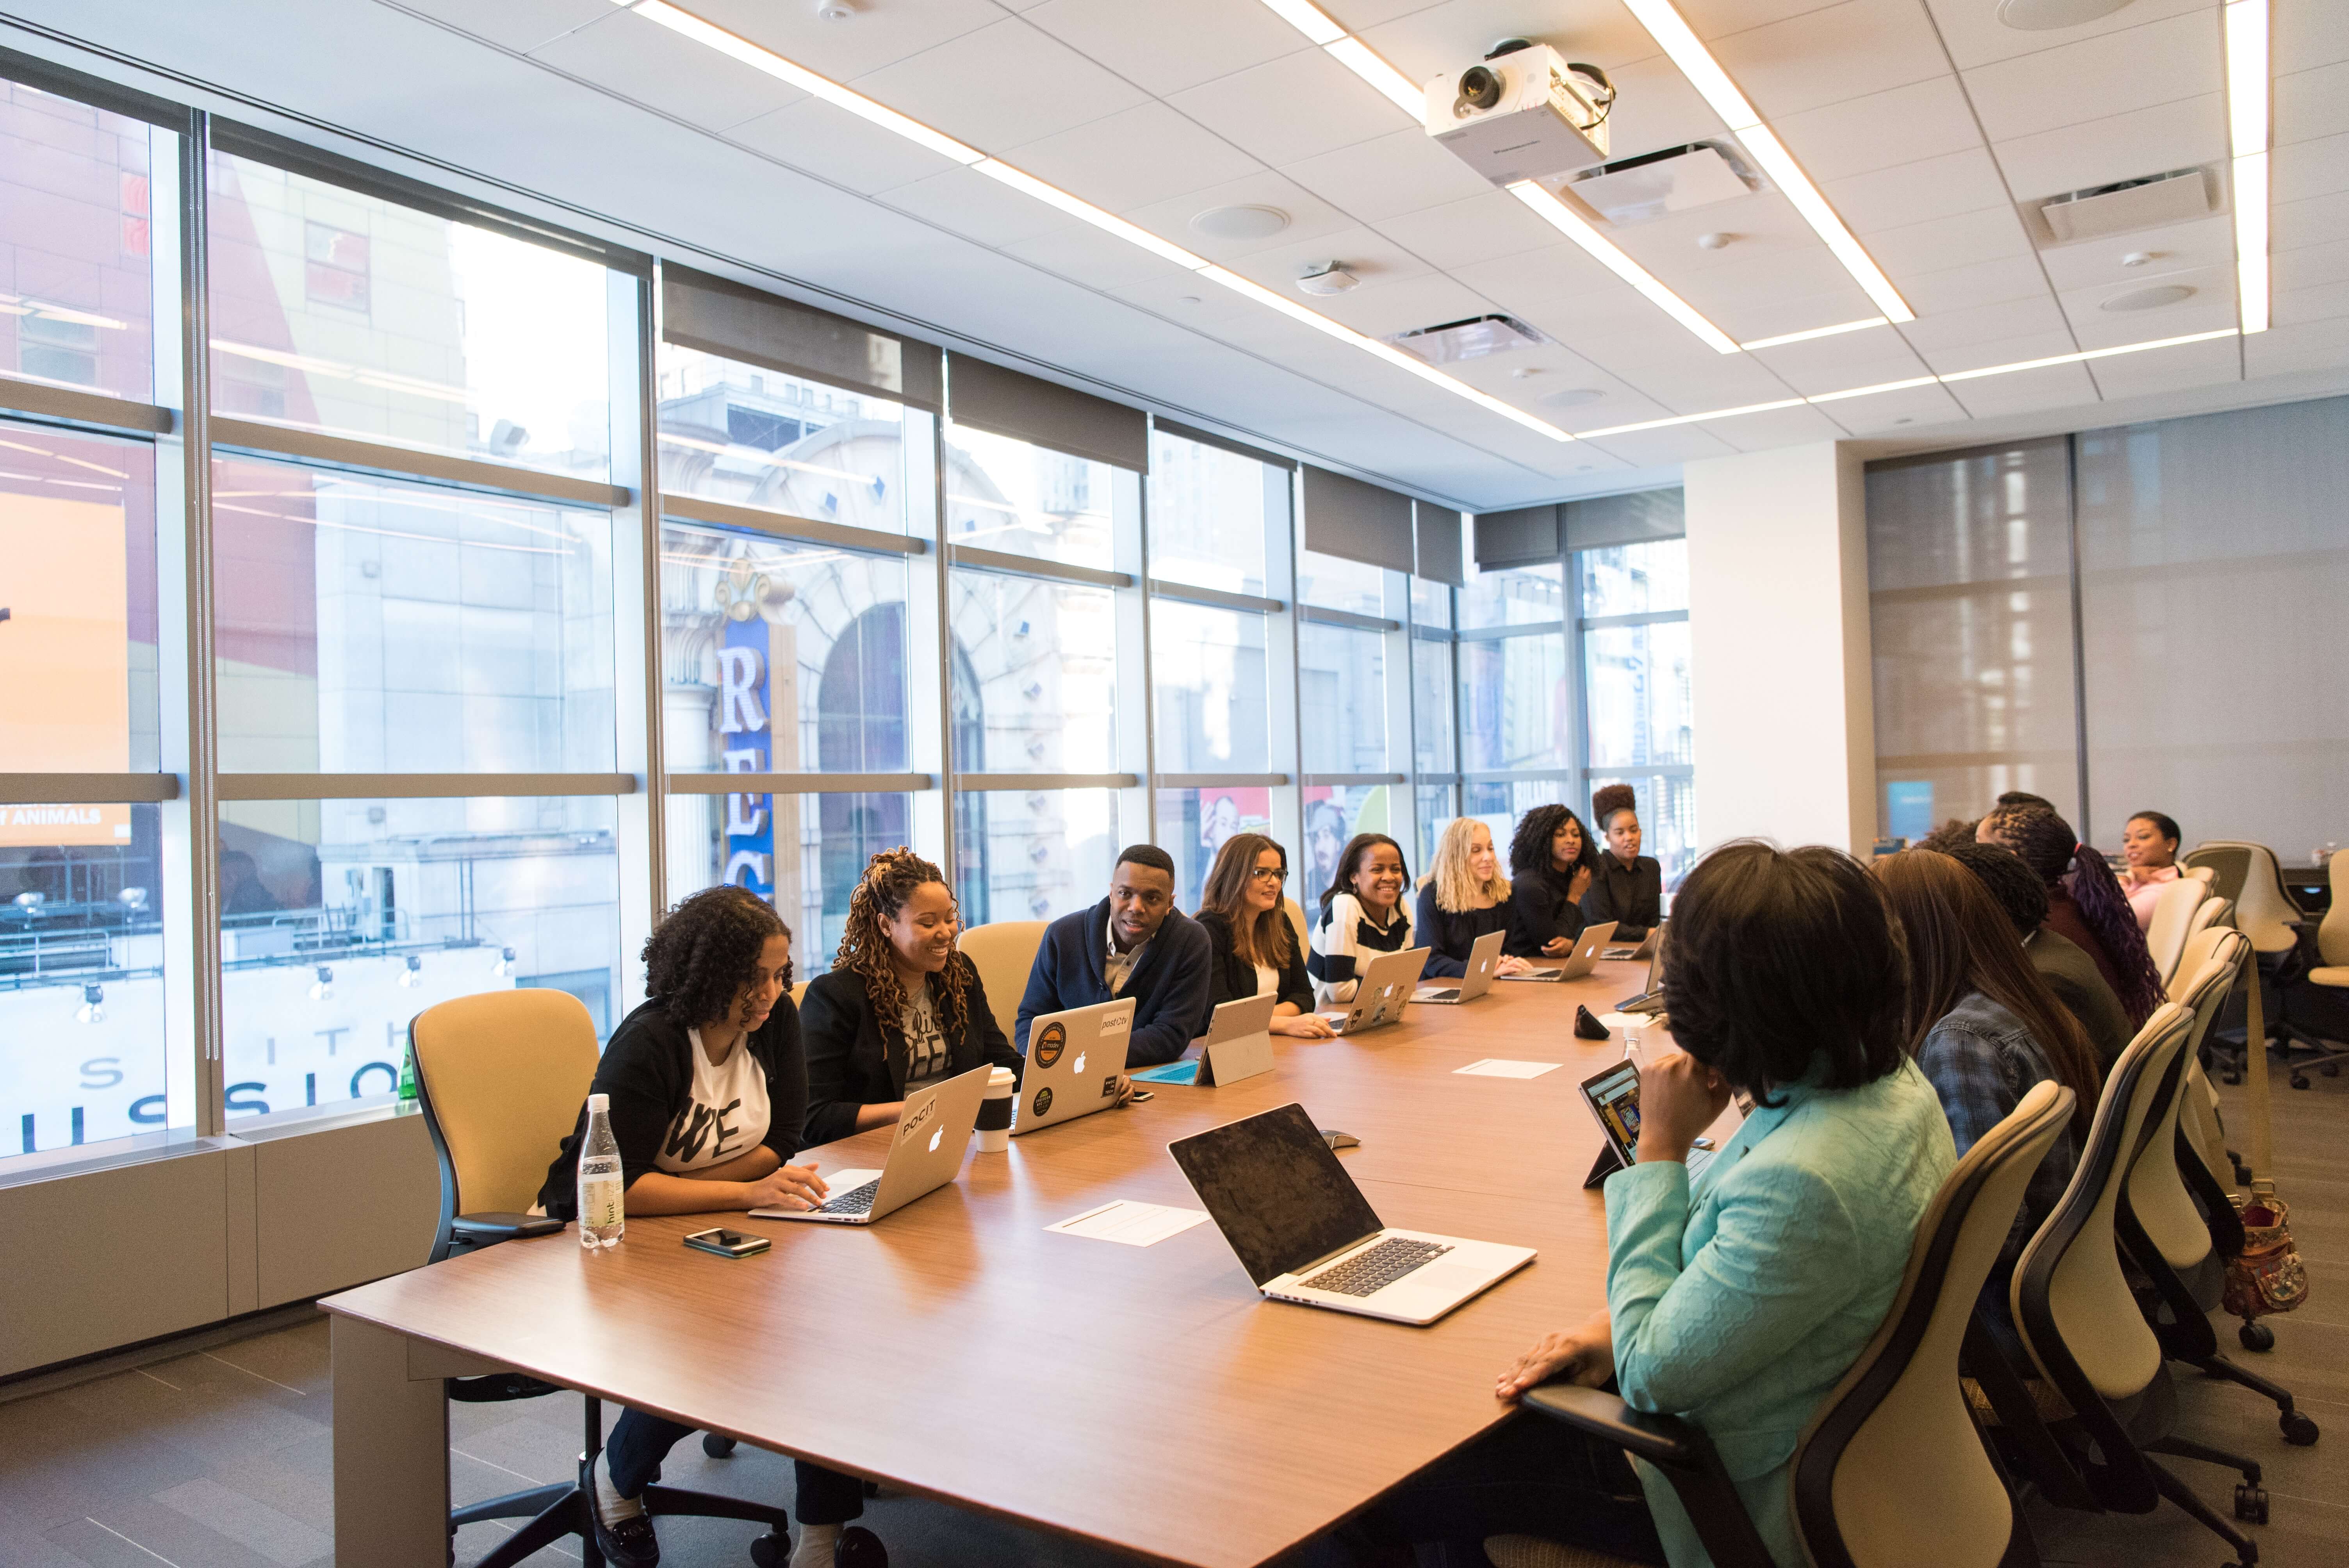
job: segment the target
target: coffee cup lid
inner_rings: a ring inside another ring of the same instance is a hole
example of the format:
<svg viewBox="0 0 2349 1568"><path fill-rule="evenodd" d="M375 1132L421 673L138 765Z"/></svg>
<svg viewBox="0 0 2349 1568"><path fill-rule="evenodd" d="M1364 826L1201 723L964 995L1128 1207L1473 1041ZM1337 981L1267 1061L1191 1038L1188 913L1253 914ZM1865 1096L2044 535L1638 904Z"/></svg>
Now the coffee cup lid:
<svg viewBox="0 0 2349 1568"><path fill-rule="evenodd" d="M988 1083L989 1090L1010 1087L1015 1081L1014 1075L1009 1068L999 1065L992 1068Z"/></svg>

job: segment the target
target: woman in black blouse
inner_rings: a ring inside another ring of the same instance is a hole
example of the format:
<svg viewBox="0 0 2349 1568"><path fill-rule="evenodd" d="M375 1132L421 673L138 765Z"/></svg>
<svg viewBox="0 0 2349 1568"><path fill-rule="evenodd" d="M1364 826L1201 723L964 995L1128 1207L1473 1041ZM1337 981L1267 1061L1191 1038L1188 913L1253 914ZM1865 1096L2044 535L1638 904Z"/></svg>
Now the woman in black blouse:
<svg viewBox="0 0 2349 1568"><path fill-rule="evenodd" d="M1580 903L1597 871L1597 857L1590 839L1576 814L1561 804L1535 806L1520 820L1510 847L1511 913L1505 952L1527 958L1557 957L1571 952L1586 923Z"/></svg>
<svg viewBox="0 0 2349 1568"><path fill-rule="evenodd" d="M1662 882L1659 861L1640 854L1642 838L1632 787L1616 783L1600 789L1593 797L1594 817L1606 839L1606 851L1596 859L1596 874L1582 897L1582 915L1587 922L1616 921L1615 940L1630 943L1642 942L1661 921Z"/></svg>
<svg viewBox="0 0 2349 1568"><path fill-rule="evenodd" d="M1270 1027L1271 1033L1307 1038L1329 1038L1334 1031L1316 1012L1305 955L1282 903L1288 871L1285 851L1268 836L1241 832L1225 841L1210 868L1196 918L1211 940L1208 1015L1201 1019L1197 1033L1206 1034L1216 1004L1271 993L1278 996Z"/></svg>
<svg viewBox="0 0 2349 1568"><path fill-rule="evenodd" d="M1431 950L1423 973L1428 977L1463 976L1475 940L1494 932L1506 932L1511 922L1511 882L1501 872L1490 827L1474 817L1460 817L1449 822L1438 841L1431 874L1419 892L1416 925L1421 940ZM1530 966L1520 957L1504 955L1495 969L1497 976L1523 973Z"/></svg>

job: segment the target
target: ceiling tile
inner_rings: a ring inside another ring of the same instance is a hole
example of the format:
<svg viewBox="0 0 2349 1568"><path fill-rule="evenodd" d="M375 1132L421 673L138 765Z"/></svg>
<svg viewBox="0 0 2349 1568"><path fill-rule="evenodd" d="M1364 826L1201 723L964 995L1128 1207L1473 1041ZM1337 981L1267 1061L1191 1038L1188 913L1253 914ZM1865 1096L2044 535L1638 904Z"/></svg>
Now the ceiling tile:
<svg viewBox="0 0 2349 1568"><path fill-rule="evenodd" d="M1839 269L1833 287L1812 294L1769 294L1740 304L1723 324L1726 327L1733 319L1737 338L1745 343L1877 316L1878 309ZM1840 338L1812 340L1817 342L1842 342ZM1775 348L1764 355L1777 354Z"/></svg>
<svg viewBox="0 0 2349 1568"><path fill-rule="evenodd" d="M1009 150L1001 156L1014 166L1099 205L1122 211L1257 173L1263 168L1257 160L1164 104L1153 101L1044 139Z"/></svg>
<svg viewBox="0 0 2349 1568"><path fill-rule="evenodd" d="M1961 383L1948 388L1971 418L1977 418L2090 404L2098 400L2095 385L2084 366L2075 364L2048 367Z"/></svg>
<svg viewBox="0 0 2349 1568"><path fill-rule="evenodd" d="M2145 176L2226 158L2229 147L2222 95L2209 94L2187 100L2140 109L1993 144L1993 150L2013 189L2024 200Z"/></svg>
<svg viewBox="0 0 2349 1568"><path fill-rule="evenodd" d="M821 99L807 99L730 129L727 138L861 193L872 194L940 173L950 165L940 156Z"/></svg>
<svg viewBox="0 0 2349 1568"><path fill-rule="evenodd" d="M1941 77L1950 69L1930 21L1914 0L1847 0L1844 3L1713 40L1713 52L1759 112L1770 119Z"/></svg>
<svg viewBox="0 0 2349 1568"><path fill-rule="evenodd" d="M1101 284L1115 295L1190 331L1237 338L1268 314L1262 306L1228 289L1171 267L1164 272L1124 284Z"/></svg>
<svg viewBox="0 0 2349 1568"><path fill-rule="evenodd" d="M2293 290L2277 290L2272 302L2271 319L2276 326L2295 325L2349 315L2349 284L2336 283Z"/></svg>
<svg viewBox="0 0 2349 1568"><path fill-rule="evenodd" d="M1711 41L1751 28L1762 26L1839 5L1842 0L1676 0L1676 7L1701 38Z"/></svg>
<svg viewBox="0 0 2349 1568"><path fill-rule="evenodd" d="M1930 373L1921 357L1888 328L1878 328L1754 352L1754 356L1799 394L1812 396L1913 378Z"/></svg>
<svg viewBox="0 0 2349 1568"><path fill-rule="evenodd" d="M1980 147L1982 140L1968 104L1955 78L1945 76L1793 115L1772 118L1772 127L1814 181L1823 183Z"/></svg>
<svg viewBox="0 0 2349 1568"><path fill-rule="evenodd" d="M1920 319L1919 324L1930 330L1932 323L1970 309L2021 299L2044 298L2047 285L2036 256L2027 254L1979 263L1929 273L1894 273L1894 282Z"/></svg>
<svg viewBox="0 0 2349 1568"><path fill-rule="evenodd" d="M1787 318L1786 304L1798 299L1811 302L1809 309L1790 330L1805 330L1876 315L1875 307L1822 245L1805 252L1752 257L1739 266L1691 272L1685 276L1666 270L1664 279L1685 300L1732 337L1743 341L1775 335L1775 324Z"/></svg>
<svg viewBox="0 0 2349 1568"><path fill-rule="evenodd" d="M1601 228L1622 250L1665 281L1674 284L1698 273L1714 271L1743 273L1763 259L1776 260L1791 256L1816 257L1840 272L1807 224L1783 193L1769 189L1694 209L1626 224L1602 223ZM1728 234L1732 242L1719 249L1705 249L1700 238L1714 232Z"/></svg>
<svg viewBox="0 0 2349 1568"><path fill-rule="evenodd" d="M1995 162L1986 149L1978 145L1955 152L1836 181L1823 185L1823 191L1853 231L1863 238L1874 232L1942 217L2010 203L2007 191Z"/></svg>
<svg viewBox="0 0 2349 1568"><path fill-rule="evenodd" d="M2065 320L2057 304L2043 292L2031 296L1977 306L1908 323L1895 329L1940 373L2073 350ZM2027 335L2043 343L2054 335L2064 338L2058 346L2033 346L2016 353L2000 353L2000 347Z"/></svg>
<svg viewBox="0 0 2349 1568"><path fill-rule="evenodd" d="M1926 426L1968 418L1963 408L1946 387L1931 385L1818 405L1819 411L1855 435L1885 432L1909 426Z"/></svg>
<svg viewBox="0 0 2349 1568"><path fill-rule="evenodd" d="M1307 239L1283 235L1280 241L1227 263L1230 270L1315 308L1316 301L1295 288L1297 277L1309 267L1329 261L1340 262L1361 280L1358 292L1367 292L1403 279L1426 275L1432 270L1424 261L1371 229L1356 226Z"/></svg>
<svg viewBox="0 0 2349 1568"><path fill-rule="evenodd" d="M854 79L856 89L991 154L1123 111L1144 100L1142 91L1022 20L1006 18Z"/></svg>
<svg viewBox="0 0 2349 1568"><path fill-rule="evenodd" d="M2302 247L2271 257L2273 285L2278 294L2349 281L2349 241L2335 242Z"/></svg>
<svg viewBox="0 0 2349 1568"><path fill-rule="evenodd" d="M1149 92L1162 96L1312 46L1300 33L1257 0L1186 0L1181 5L1136 5L1131 0L1047 0L1024 13L1027 20Z"/></svg>
<svg viewBox="0 0 2349 1568"><path fill-rule="evenodd" d="M2067 293L2058 297L2081 348L2101 348L2232 328L2239 320L2231 265L2222 268L2186 270L2151 281L2190 288L2194 294L2174 304L2147 310L2107 311L2101 308L2105 301L2134 292L2132 287L2108 287Z"/></svg>
<svg viewBox="0 0 2349 1568"><path fill-rule="evenodd" d="M1281 172L1361 222L1374 222L1493 191L1492 184L1418 129L1406 129L1312 158L1281 164Z"/></svg>
<svg viewBox="0 0 2349 1568"><path fill-rule="evenodd" d="M2229 338L2181 346L2089 362L2087 367L2104 399L2112 400L2231 382L2240 379L2240 339Z"/></svg>
<svg viewBox="0 0 2349 1568"><path fill-rule="evenodd" d="M2272 215L2271 251L2279 252L2349 238L2349 190L2293 202L2276 204Z"/></svg>
<svg viewBox="0 0 2349 1568"><path fill-rule="evenodd" d="M2349 190L2349 133L2277 148L2271 155L2271 201L2278 204Z"/></svg>
<svg viewBox="0 0 2349 1568"><path fill-rule="evenodd" d="M2059 290L2106 287L2143 286L2170 273L2213 266L2232 268L2234 239L2230 217L2220 213L2182 223L2055 248L2041 253L2041 261L2053 285ZM2123 266L2123 258L2137 253L2152 258L2134 267Z"/></svg>
<svg viewBox="0 0 2349 1568"><path fill-rule="evenodd" d="M1078 220L968 168L953 167L928 178L895 187L874 199L988 246L1002 246L1076 224Z"/></svg>
<svg viewBox="0 0 2349 1568"><path fill-rule="evenodd" d="M501 0L495 4L483 4L481 0L403 0L404 8L448 22L468 33L507 48L525 53L564 34L614 15L610 0Z"/></svg>
<svg viewBox="0 0 2349 1568"><path fill-rule="evenodd" d="M836 81L845 82L917 55L946 41L1005 21L1005 7L990 0L885 0L885 4L867 6L846 23L826 22L816 15L813 3L780 5L774 0L691 0L688 8L708 20Z"/></svg>
<svg viewBox="0 0 2349 1568"><path fill-rule="evenodd" d="M2066 326L1952 349L1925 351L1924 356L1936 373L1948 377L1962 370L2026 363L2078 352L2077 346ZM2049 300L2045 309L2060 317L2060 308ZM1961 388L1975 385L1971 380L1952 383L1953 387Z"/></svg>
<svg viewBox="0 0 2349 1568"><path fill-rule="evenodd" d="M1309 302L1314 309L1367 335L1383 338L1410 331L1490 314L1495 308L1493 303L1465 285L1442 273L1433 273L1386 283L1378 287L1363 287L1335 298Z"/></svg>
<svg viewBox="0 0 2349 1568"><path fill-rule="evenodd" d="M1865 241L1868 251L1887 273L1896 277L1940 272L1985 262L2030 255L2033 248L2014 208L2002 203L1995 207L1869 233Z"/></svg>
<svg viewBox="0 0 2349 1568"><path fill-rule="evenodd" d="M1277 172L1268 171L1121 212L1124 217L1208 259L1227 263L1242 256L1357 228L1347 215ZM1229 205L1254 205L1269 207L1288 214L1289 224L1273 236L1253 240L1224 240L1203 234L1190 227L1191 220L1201 211Z"/></svg>
<svg viewBox="0 0 2349 1568"><path fill-rule="evenodd" d="M2272 139L2278 146L2349 132L2349 59L2280 77L2274 84Z"/></svg>
<svg viewBox="0 0 2349 1568"><path fill-rule="evenodd" d="M2349 58L2349 8L2336 4L2287 4L2271 8L2271 58L2279 71L2295 72Z"/></svg>
<svg viewBox="0 0 2349 1568"><path fill-rule="evenodd" d="M1168 102L1270 165L1289 163L1388 134L1404 121L1394 105L1322 51L1309 50L1233 74L1168 97Z"/></svg>
<svg viewBox="0 0 2349 1568"><path fill-rule="evenodd" d="M1994 140L2008 140L2222 91L2222 48L2216 6L2205 6L2193 13L1984 66L1964 73L1967 89Z"/></svg>
<svg viewBox="0 0 2349 1568"><path fill-rule="evenodd" d="M2246 373L2252 377L2349 367L2349 314L2295 325L2279 326L2241 340Z"/></svg>
<svg viewBox="0 0 2349 1568"><path fill-rule="evenodd" d="M1212 286L1201 283L1192 273L1102 230L1081 223L1001 246L1005 253L1089 287L1115 290L1158 278L1187 284L1185 292L1195 294Z"/></svg>
<svg viewBox="0 0 2349 1568"><path fill-rule="evenodd" d="M1589 445L1634 467L1642 468L1690 462L1713 457L1734 455L1738 449L1705 427L1692 424L1598 438Z"/></svg>
<svg viewBox="0 0 2349 1568"><path fill-rule="evenodd" d="M532 58L705 129L721 130L800 100L805 95L778 80L629 13L613 10L602 20L554 38L532 52Z"/></svg>
<svg viewBox="0 0 2349 1568"><path fill-rule="evenodd" d="M1704 428L1711 433L1741 451L1758 451L1778 447L1833 440L1847 433L1826 409L1800 407L1771 411L1709 423Z"/></svg>
<svg viewBox="0 0 2349 1568"><path fill-rule="evenodd" d="M1995 6L1978 0L1925 0L1951 57L1962 69L2018 56L2061 48L2077 42L2144 26L2172 15L2210 9L2210 0L2134 0L2112 14L2078 26L2034 30L2013 28L1999 22Z"/></svg>
<svg viewBox="0 0 2349 1568"><path fill-rule="evenodd" d="M1492 258L1564 247L1567 243L1557 231L1505 191L1492 189L1466 200L1387 219L1372 226L1435 267L1446 269Z"/></svg>

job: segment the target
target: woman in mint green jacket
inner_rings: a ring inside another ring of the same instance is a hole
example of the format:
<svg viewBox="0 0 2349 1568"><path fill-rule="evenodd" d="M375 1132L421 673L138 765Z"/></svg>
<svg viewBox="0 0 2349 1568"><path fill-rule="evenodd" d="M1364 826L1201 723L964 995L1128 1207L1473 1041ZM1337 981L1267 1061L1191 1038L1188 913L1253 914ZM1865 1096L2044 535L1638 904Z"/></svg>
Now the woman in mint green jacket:
<svg viewBox="0 0 2349 1568"><path fill-rule="evenodd" d="M1677 1050L1643 1068L1636 1164L1606 1181L1609 1244L1607 1309L1581 1326L1545 1337L1498 1380L1504 1400L1557 1377L1597 1387L1613 1380L1634 1408L1687 1417L1710 1435L1773 1556L1785 1568L1806 1564L1791 1514L1787 1470L1799 1433L1874 1334L1890 1307L1923 1212L1956 1161L1937 1095L1906 1054L1903 940L1878 887L1856 861L1837 851L1741 842L1713 852L1690 874L1675 902L1666 1003ZM1709 1562L1667 1479L1640 1466L1635 1498L1622 1457L1547 1418L1523 1415L1442 1462L1331 1542L1333 1556L1367 1563L1409 1563L1413 1541L1471 1545L1490 1533L1523 1532L1688 1568ZM1735 1095L1751 1094L1754 1107L1714 1160L1692 1179L1685 1156Z"/></svg>

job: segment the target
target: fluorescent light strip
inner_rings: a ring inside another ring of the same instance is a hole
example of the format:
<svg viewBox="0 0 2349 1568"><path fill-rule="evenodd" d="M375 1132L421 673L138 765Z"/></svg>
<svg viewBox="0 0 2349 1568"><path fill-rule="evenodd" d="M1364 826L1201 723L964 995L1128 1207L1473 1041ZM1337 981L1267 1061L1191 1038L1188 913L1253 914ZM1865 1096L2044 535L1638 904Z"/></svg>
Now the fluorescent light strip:
<svg viewBox="0 0 2349 1568"><path fill-rule="evenodd" d="M1587 439L1642 431L1692 423L1805 406L1808 399L1795 397L1699 414L1667 418L1601 428L1578 434L1578 438Z"/></svg>
<svg viewBox="0 0 2349 1568"><path fill-rule="evenodd" d="M1423 117L1425 99L1424 89L1406 77L1358 39L1347 36L1324 45L1324 51L1380 92L1415 120Z"/></svg>
<svg viewBox="0 0 2349 1568"><path fill-rule="evenodd" d="M2239 330L2228 328L2171 337L1941 375L1938 378L1945 384L2021 371L2085 362L2151 350L2235 336Z"/></svg>
<svg viewBox="0 0 2349 1568"><path fill-rule="evenodd" d="M2268 329L2271 312L2269 138L2271 107L2269 0L2228 0L2223 12L2240 328L2246 335Z"/></svg>
<svg viewBox="0 0 2349 1568"><path fill-rule="evenodd" d="M1745 342L1740 346L1744 350L1753 351L1817 339L1889 325L1889 319L1881 315L1855 321Z"/></svg>
<svg viewBox="0 0 2349 1568"><path fill-rule="evenodd" d="M1506 187L1521 202L1717 351L1724 355L1739 352L1741 346L1609 241L1562 200L1532 181L1520 181Z"/></svg>
<svg viewBox="0 0 2349 1568"><path fill-rule="evenodd" d="M1801 169L1669 0L1623 0L1626 5L1682 74L1712 107L1889 321L1900 323L1915 319L1914 313Z"/></svg>
<svg viewBox="0 0 2349 1568"><path fill-rule="evenodd" d="M1344 29L1308 0L1262 0L1267 6L1289 23L1316 45L1327 46L1348 36Z"/></svg>

